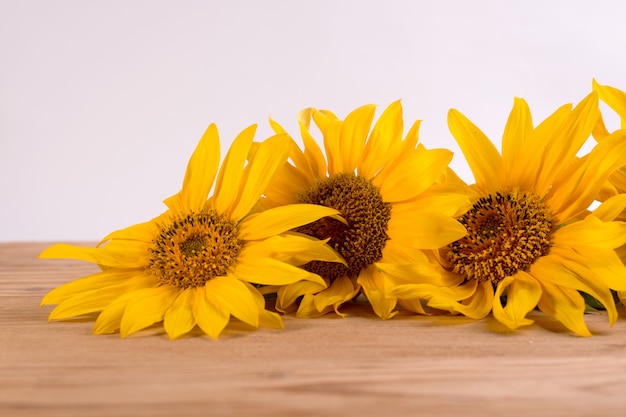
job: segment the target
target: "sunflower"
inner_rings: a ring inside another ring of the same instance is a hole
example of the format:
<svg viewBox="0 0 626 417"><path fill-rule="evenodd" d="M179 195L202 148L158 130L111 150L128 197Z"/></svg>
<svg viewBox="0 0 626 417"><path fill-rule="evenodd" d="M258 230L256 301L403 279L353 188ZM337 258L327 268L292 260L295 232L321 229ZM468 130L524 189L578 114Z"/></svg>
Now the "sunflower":
<svg viewBox="0 0 626 417"><path fill-rule="evenodd" d="M585 302L581 293L588 294L601 302L607 310L609 321L612 325L618 316L610 289L626 291L626 269L614 250L626 241L626 224L614 220L616 215L623 210L625 201L619 197L607 200L591 213L587 211L602 185L615 169L626 162L626 132L621 131L608 136L583 157L577 157L577 153L592 131L599 117L597 94L591 93L574 108L568 105L562 107L534 128L527 102L516 98L502 138L502 155L476 126L458 111L450 110L448 118L450 130L460 146L475 177L473 206L458 220L468 229L468 235L454 242L441 251L441 262L449 273L463 278L460 285L438 288L427 285L405 285L397 288L395 294L401 298L424 297L430 306L479 319L491 312L497 320L512 329L533 323L526 315L536 307L579 335L591 335L584 321Z"/></svg>
<svg viewBox="0 0 626 417"><path fill-rule="evenodd" d="M366 105L353 110L343 121L328 110L305 109L298 116L304 151L295 145L290 156L291 161L266 192L265 205L279 206L297 203L310 203L337 209L346 223L328 217L294 229L298 233L321 239L329 239L329 243L345 260L345 264L320 260L305 264L303 268L324 278L324 284L310 280L294 283L277 289L277 309L291 311L297 307L297 317L312 317L334 312L341 316L340 306L363 293L378 316L385 319L393 317L396 313L397 297L391 295L391 289L399 283L424 282L441 285L441 277L427 256L427 251L440 248L466 235L465 228L453 219L469 207L467 186L458 182L446 182L452 153L443 149L428 150L418 142L419 121L414 123L403 140L403 117L400 101L386 108L370 132L376 109L375 105ZM316 143L310 130L311 117L323 135L325 155ZM406 308L419 313L425 312L419 302L408 300L403 303ZM276 133L286 133L281 126L270 121Z"/></svg>
<svg viewBox="0 0 626 417"><path fill-rule="evenodd" d="M311 261L342 262L341 258L322 241L287 231L327 216L336 216L339 212L329 208L303 204L289 205L251 214L265 188L285 162L292 144L286 135L275 135L252 148L255 125L242 131L233 142L219 170L220 144L216 126L212 123L203 135L189 162L181 191L164 201L169 210L156 218L109 234L95 249L63 244L54 245L41 253L41 258L68 258L96 263L102 268L101 272L65 284L49 292L42 300L42 304L58 304L50 313L50 320L98 313L93 333L102 334L118 331L124 337L161 321L171 340L189 332L196 326L213 338L217 338L232 316L253 327L264 326L282 329L282 320L276 312L266 311L264 297L256 287L266 285L289 285L303 280L324 287L324 281L318 276L297 266ZM214 193L207 199L215 181Z"/></svg>

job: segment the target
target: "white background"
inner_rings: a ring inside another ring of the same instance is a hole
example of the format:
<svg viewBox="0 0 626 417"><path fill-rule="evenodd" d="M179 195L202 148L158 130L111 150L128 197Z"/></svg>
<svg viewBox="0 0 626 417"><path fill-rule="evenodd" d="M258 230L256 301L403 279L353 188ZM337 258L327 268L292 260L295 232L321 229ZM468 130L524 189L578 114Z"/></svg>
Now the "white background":
<svg viewBox="0 0 626 417"><path fill-rule="evenodd" d="M406 124L422 118L421 140L428 147L447 147L456 152L452 165L468 182L473 179L446 126L447 110L452 107L462 111L498 143L515 95L528 99L536 123L561 104L579 101L590 89L593 76L601 83L626 89L625 1L460 1L170 1L0 1L0 241L47 240L97 240L110 231L152 218L164 209L161 200L179 190L187 160L208 123L217 122L223 142L223 152L236 133L252 123L259 123L259 140L270 132L266 122L269 114L296 134L296 112L306 107L329 108L342 117L351 109L368 102L385 106L400 97L404 102Z"/></svg>

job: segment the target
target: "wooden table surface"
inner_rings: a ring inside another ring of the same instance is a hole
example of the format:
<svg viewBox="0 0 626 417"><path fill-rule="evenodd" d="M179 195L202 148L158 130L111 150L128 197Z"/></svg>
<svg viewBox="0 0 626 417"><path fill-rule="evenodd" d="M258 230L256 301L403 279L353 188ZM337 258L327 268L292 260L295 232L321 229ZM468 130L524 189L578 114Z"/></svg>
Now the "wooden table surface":
<svg viewBox="0 0 626 417"><path fill-rule="evenodd" d="M218 341L197 335L170 342L162 330L156 327L122 341L118 335L92 336L93 319L47 323L50 306L39 308L41 298L52 287L94 271L93 265L73 261L36 259L37 254L49 244L35 243L0 243L0 416L202 416L243 415L262 416L393 415L464 416L507 415L626 416L626 318L610 329L604 313L587 314L586 319L595 336L588 338L574 336L540 314L533 314L537 324L516 332L508 332L491 318L479 321L447 316L430 317L404 316L381 322L361 304L348 307L346 318L297 319L290 316L284 317L285 331L264 329L254 332L232 324Z"/></svg>

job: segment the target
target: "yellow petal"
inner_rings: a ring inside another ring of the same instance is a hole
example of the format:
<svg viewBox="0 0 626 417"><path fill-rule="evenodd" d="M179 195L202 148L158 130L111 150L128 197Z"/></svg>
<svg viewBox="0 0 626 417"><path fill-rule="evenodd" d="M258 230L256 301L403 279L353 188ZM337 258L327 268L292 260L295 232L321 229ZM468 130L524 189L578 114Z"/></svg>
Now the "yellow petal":
<svg viewBox="0 0 626 417"><path fill-rule="evenodd" d="M317 307L315 303L316 295L310 294L305 294L300 301L298 307L296 314L296 318L310 318L319 317L323 315L327 314L333 311L333 305L327 305L322 311L318 311ZM345 316L342 312L338 312L339 317L343 317Z"/></svg>
<svg viewBox="0 0 626 417"><path fill-rule="evenodd" d="M418 212L412 219L404 216L392 217L389 222L389 234L394 240L396 239L415 248L426 249L439 249L461 238L468 233L462 224L450 217L439 213L431 212Z"/></svg>
<svg viewBox="0 0 626 417"><path fill-rule="evenodd" d="M207 282L205 289L205 296L210 303L216 306L222 311L227 312L245 323L258 328L259 320L259 309L252 295L249 290L244 284L234 277L229 276L227 277L217 277Z"/></svg>
<svg viewBox="0 0 626 417"><path fill-rule="evenodd" d="M120 329L120 336L124 338L155 323L162 321L165 313L176 298L180 290L170 286L162 286L160 287L144 289L134 292L135 296L127 305L121 320Z"/></svg>
<svg viewBox="0 0 626 417"><path fill-rule="evenodd" d="M362 106L349 113L342 124L341 128L339 146L339 157L342 161L341 166L341 171L350 173L355 171L357 165L362 159L366 141L375 112L376 106L371 104Z"/></svg>
<svg viewBox="0 0 626 417"><path fill-rule="evenodd" d="M626 223L614 221L612 222L603 222L598 218L593 216L589 216L583 220L575 222L560 228L553 235L556 245L563 247L587 246L596 248L613 249L618 247L626 243Z"/></svg>
<svg viewBox="0 0 626 417"><path fill-rule="evenodd" d="M522 326L532 324L533 320L526 318L527 314L536 307L541 295L541 287L537 281L530 275L522 271L518 271L513 277L506 277L499 282L494 295L493 314L496 319L511 329L515 329ZM506 306L503 308L499 299L504 293L507 289L507 299Z"/></svg>
<svg viewBox="0 0 626 417"><path fill-rule="evenodd" d="M309 125L311 114L311 109L306 109L299 113L298 117L301 136L305 148L304 153L308 161L310 168L310 174L312 178L322 178L326 176L326 160L323 153L315 140L309 132Z"/></svg>
<svg viewBox="0 0 626 417"><path fill-rule="evenodd" d="M243 175L243 169L249 153L256 129L256 125L253 125L243 130L233 141L225 157L218 175L212 202L215 209L220 213L225 213L228 209L237 199Z"/></svg>
<svg viewBox="0 0 626 417"><path fill-rule="evenodd" d="M274 312L266 310L261 310L259 316L259 325L265 327L276 329L284 329L284 325L282 319L280 315Z"/></svg>
<svg viewBox="0 0 626 417"><path fill-rule="evenodd" d="M138 275L145 275L142 269L131 270L109 269L108 270L74 280L66 283L48 292L41 301L41 305L52 304L58 304L78 294L109 286L114 286L122 284L127 280Z"/></svg>
<svg viewBox="0 0 626 417"><path fill-rule="evenodd" d="M109 234L102 239L97 246L99 247L108 241L115 239L138 240L149 244L159 233L159 228L157 223L153 220L150 221L133 225L124 229L115 231Z"/></svg>
<svg viewBox="0 0 626 417"><path fill-rule="evenodd" d="M398 299L390 294L386 276L378 271L375 265L371 265L360 272L357 282L361 285L361 286L375 313L382 319L389 319L396 315L398 311L394 311Z"/></svg>
<svg viewBox="0 0 626 417"><path fill-rule="evenodd" d="M178 338L192 330L196 323L192 310L197 289L195 288L188 288L181 291L170 307L165 313L164 318L164 328L171 340ZM197 292L204 292L202 288Z"/></svg>
<svg viewBox="0 0 626 417"><path fill-rule="evenodd" d="M581 336L592 336L584 321L583 316L585 309L585 303L583 298L577 290L561 287L545 281L539 281L542 288L542 294L537 306L541 311L557 320L570 330Z"/></svg>
<svg viewBox="0 0 626 417"><path fill-rule="evenodd" d="M279 261L288 263L292 265L300 266L314 260L329 262L337 262L346 265L345 261L339 253L326 244L328 240L319 240L310 236L293 232L290 232L272 237L257 243L256 242L246 245L239 258L239 262L244 262L248 259L256 259L266 257L270 257Z"/></svg>
<svg viewBox="0 0 626 417"><path fill-rule="evenodd" d="M106 307L99 315L95 323L93 331L94 334L105 334L112 333L119 330L122 318L129 302L136 297L136 292L130 292L119 297Z"/></svg>
<svg viewBox="0 0 626 417"><path fill-rule="evenodd" d="M50 313L49 320L65 319L103 310L111 303L122 295L129 292L144 288L149 288L154 286L154 278L141 274L124 279L124 280L111 285L105 285L86 291L75 293L68 297L64 297L61 302L55 301L60 304ZM45 297L43 301L48 301Z"/></svg>
<svg viewBox="0 0 626 417"><path fill-rule="evenodd" d="M315 294L327 288L326 283L322 284L309 281L300 281L289 285L282 286L278 289L277 296L276 309L282 312L286 312L290 310L290 308L297 300L300 297L307 294Z"/></svg>
<svg viewBox="0 0 626 417"><path fill-rule="evenodd" d="M198 212L203 208L205 204L213 184L220 160L220 141L216 125L210 124L193 153L189 161L184 179L180 197L187 212Z"/></svg>
<svg viewBox="0 0 626 417"><path fill-rule="evenodd" d="M429 315L428 314L425 310L420 299L408 299L404 300L399 298L398 302L401 306L407 310L417 314Z"/></svg>
<svg viewBox="0 0 626 417"><path fill-rule="evenodd" d="M238 200L232 207L232 212L231 219L236 220L241 219L249 213L265 191L267 187L279 172L281 167L285 164L290 152L292 144L291 139L285 135L278 135L269 138L260 144L254 156L246 167L243 189ZM231 183L230 187L239 187L241 184Z"/></svg>
<svg viewBox="0 0 626 417"><path fill-rule="evenodd" d="M558 286L582 291L597 299L605 307L611 326L617 320L617 313L614 301L611 293L609 289L594 271L579 263L568 259L562 255L567 255L566 251L553 247L550 254L539 259L531 266L530 273L540 281L550 283Z"/></svg>
<svg viewBox="0 0 626 417"><path fill-rule="evenodd" d="M518 168L523 169L523 173L517 177L519 181L515 184L522 190L534 190L537 195L544 195L551 189L551 182L547 181L541 187L536 183L540 173L543 169L543 163L544 153L547 146L563 125L566 120L570 115L572 110L571 104L567 104L560 107L539 124L527 137L527 144L521 151L519 155Z"/></svg>
<svg viewBox="0 0 626 417"><path fill-rule="evenodd" d="M519 184L524 176L529 176L528 167L520 162L520 157L525 156L530 150L526 148L528 145L528 138L532 133L533 128L531 112L526 101L520 98L515 98L513 108L508 119L503 136L502 143L502 157L508 177L507 183L512 184Z"/></svg>
<svg viewBox="0 0 626 417"><path fill-rule="evenodd" d="M452 298L443 292L435 294L432 298L428 299L428 305L434 308L462 314L473 319L483 319L492 309L494 298L494 294L493 287L490 281L485 281L477 284L476 280L472 280L452 290L459 294ZM471 295L467 295L471 290Z"/></svg>
<svg viewBox="0 0 626 417"><path fill-rule="evenodd" d="M426 262L404 263L405 264L378 262L375 264L377 268L391 278L396 285L409 284L429 284L440 287L452 287L460 284L463 280L462 276L455 274L442 275L430 264Z"/></svg>
<svg viewBox="0 0 626 417"><path fill-rule="evenodd" d="M198 288L195 292L192 310L194 318L201 330L212 338L217 339L229 321L230 315L208 301L205 295L206 291L202 288Z"/></svg>
<svg viewBox="0 0 626 417"><path fill-rule="evenodd" d="M561 181L555 183L548 198L549 204L561 221L565 222L585 211L598 195L609 176L626 163L626 131L618 131L596 145L592 151L586 156L578 168L572 173L565 171Z"/></svg>
<svg viewBox="0 0 626 417"><path fill-rule="evenodd" d="M338 210L319 205L307 204L291 204L266 210L249 216L240 223L240 235L242 239L249 240L256 240L265 238L279 234L303 225L311 223L323 217L331 217L346 224L346 221L340 217Z"/></svg>
<svg viewBox="0 0 626 417"><path fill-rule="evenodd" d="M401 142L403 129L403 125L402 106L400 101L396 101L388 106L383 112L376 122L365 147L363 159L358 168L358 174L365 178L371 178L383 167L384 167L392 156L391 149L394 149Z"/></svg>
<svg viewBox="0 0 626 417"><path fill-rule="evenodd" d="M593 79L592 84L593 90L597 92L600 99L610 106L621 118L621 129L626 129L626 93L616 88L599 84Z"/></svg>
<svg viewBox="0 0 626 417"><path fill-rule="evenodd" d="M108 245L102 248L87 248L66 244L57 244L47 248L38 256L41 258L72 259L86 261L110 267L125 268L136 268L145 266L147 262L147 254L143 243L133 245L132 241L126 241L126 245L116 241L115 247Z"/></svg>
<svg viewBox="0 0 626 417"><path fill-rule="evenodd" d="M448 121L449 129L459 145L474 175L477 186L484 192L488 193L501 188L505 179L505 170L503 161L497 149L478 127L458 111L451 109L448 114Z"/></svg>
<svg viewBox="0 0 626 417"><path fill-rule="evenodd" d="M553 182L556 175L576 158L576 154L588 138L589 138L599 116L598 102L596 93L591 93L576 106L563 122L560 127L556 130L555 135L547 144L544 154L543 164L536 182L536 190L548 190Z"/></svg>
<svg viewBox="0 0 626 417"><path fill-rule="evenodd" d="M341 127L341 121L327 112L323 111L313 111L312 116L315 123L323 134L324 147L327 155L327 167L328 173L332 175L341 171L341 162L339 146Z"/></svg>
<svg viewBox="0 0 626 417"><path fill-rule="evenodd" d="M301 268L270 258L261 258L255 259L251 258L238 263L234 273L243 280L252 283L266 285L287 285L298 281L305 280L323 284L324 280L318 275L307 271Z"/></svg>
<svg viewBox="0 0 626 417"><path fill-rule="evenodd" d="M586 266L589 270L593 271L600 281L613 290L621 291L626 290L626 268L618 255L614 250L598 248L588 246L584 247L577 247L572 250L560 248L553 252L571 261L579 263Z"/></svg>
<svg viewBox="0 0 626 417"><path fill-rule="evenodd" d="M332 306L335 311L338 315L342 315L338 309L344 303L352 299L359 292L360 286L353 283L350 279L345 276L341 276L333 281L330 286L330 287L316 294L314 298L314 304L318 312L324 312L328 307Z"/></svg>
<svg viewBox="0 0 626 417"><path fill-rule="evenodd" d="M442 149L437 149L433 150L425 150L416 152L412 157L406 158L396 165L389 168L391 170L388 175L377 176L373 181L374 186L379 187L384 200L387 202L396 202L410 199L420 194L433 185L446 172L448 165L452 158L452 152Z"/></svg>
<svg viewBox="0 0 626 417"><path fill-rule="evenodd" d="M606 200L591 213L591 216L596 217L604 222L614 221L626 208L626 194L618 194Z"/></svg>

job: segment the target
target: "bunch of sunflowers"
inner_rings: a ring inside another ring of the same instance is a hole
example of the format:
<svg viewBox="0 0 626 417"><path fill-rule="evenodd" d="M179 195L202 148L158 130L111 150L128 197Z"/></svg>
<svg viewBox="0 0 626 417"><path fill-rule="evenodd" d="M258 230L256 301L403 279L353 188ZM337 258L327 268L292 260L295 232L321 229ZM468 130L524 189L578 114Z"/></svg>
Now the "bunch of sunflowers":
<svg viewBox="0 0 626 417"><path fill-rule="evenodd" d="M583 318L588 304L603 306L612 325L618 317L616 303L626 302L626 222L626 92L594 83L592 92L575 106L565 104L536 126L526 101L516 98L502 138L501 153L477 126L456 110L450 110L447 122L475 177L475 184L467 185L448 167L453 153L445 149L428 149L418 140L419 122L412 124L404 136L401 102L391 103L374 123L375 105L360 106L342 120L328 110L306 109L297 116L303 149L278 122L270 121L274 136L254 142L255 125L244 130L235 138L222 161L217 126L210 124L190 159L180 192L164 200L167 210L152 220L110 233L94 248L57 244L45 250L40 257L76 259L96 263L101 271L55 288L44 297L41 304L56 304L49 317L56 320L97 313L94 334L119 332L123 338L161 321L169 337L175 339L197 328L216 339L233 317L253 327L283 328L281 313L311 318L328 314L343 315L342 306L358 298L366 300L379 318L390 319L400 311L424 314L449 312L480 320L490 314L512 330L533 323L526 315L537 308L580 336L591 336ZM600 99L621 116L621 129L611 132L606 129L599 106ZM592 134L597 142L589 152L580 156L580 149ZM322 150L311 130L311 121L321 133Z"/></svg>

